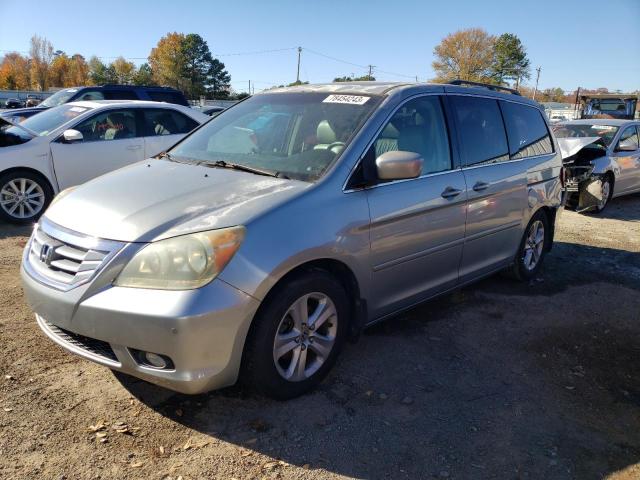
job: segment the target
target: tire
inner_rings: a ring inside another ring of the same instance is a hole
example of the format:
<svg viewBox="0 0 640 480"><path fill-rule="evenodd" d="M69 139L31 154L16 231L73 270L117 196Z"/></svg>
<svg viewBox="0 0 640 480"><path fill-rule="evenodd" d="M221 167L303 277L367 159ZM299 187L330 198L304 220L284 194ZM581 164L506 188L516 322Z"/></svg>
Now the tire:
<svg viewBox="0 0 640 480"><path fill-rule="evenodd" d="M248 388L275 399L284 400L299 396L315 388L332 368L343 345L348 331L349 304L344 288L330 273L320 270L314 270L292 277L271 293L257 314L246 342L242 364L241 381ZM304 327L304 315L296 307L303 307L309 317L309 325ZM318 320L324 319L317 328L312 327L311 321L314 317Z"/></svg>
<svg viewBox="0 0 640 480"><path fill-rule="evenodd" d="M24 170L16 170L0 176L0 218L11 223L25 225L37 221L49 205L53 197L53 191L47 180L37 173Z"/></svg>
<svg viewBox="0 0 640 480"><path fill-rule="evenodd" d="M549 246L551 232L548 217L544 211L540 210L534 214L526 228L518 249L514 262L512 273L519 281L529 281L536 277L541 268Z"/></svg>
<svg viewBox="0 0 640 480"><path fill-rule="evenodd" d="M613 182L610 174L607 174L603 177L602 182L601 191L603 198L602 202L595 207L594 213L599 214L605 209L609 202L612 196L613 192Z"/></svg>

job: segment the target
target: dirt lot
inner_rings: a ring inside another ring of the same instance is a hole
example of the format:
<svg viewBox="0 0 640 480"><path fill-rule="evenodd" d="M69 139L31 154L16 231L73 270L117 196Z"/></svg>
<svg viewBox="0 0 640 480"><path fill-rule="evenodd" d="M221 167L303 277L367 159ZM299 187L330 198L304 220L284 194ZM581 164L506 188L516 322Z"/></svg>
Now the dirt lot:
<svg viewBox="0 0 640 480"><path fill-rule="evenodd" d="M542 276L528 286L497 276L428 304L368 331L358 344L348 346L332 375L312 394L286 403L248 396L236 388L195 397L179 395L120 375L63 352L41 334L23 299L18 277L19 259L28 231L0 225L0 478L102 479L121 478L181 479L210 478L427 478L640 479L640 195L615 200L602 217L563 213L553 250Z"/></svg>

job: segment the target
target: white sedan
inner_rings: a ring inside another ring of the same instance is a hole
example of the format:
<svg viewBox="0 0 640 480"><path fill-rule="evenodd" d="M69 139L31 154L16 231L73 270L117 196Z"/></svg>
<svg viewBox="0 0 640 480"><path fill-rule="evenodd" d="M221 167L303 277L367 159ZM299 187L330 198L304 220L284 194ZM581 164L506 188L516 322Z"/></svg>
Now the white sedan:
<svg viewBox="0 0 640 480"><path fill-rule="evenodd" d="M14 223L28 223L36 220L44 211L56 193L64 189L87 181L98 176L155 155L169 148L193 129L212 118L193 109L178 105L147 101L84 101L64 104L44 111L18 123L14 120L0 116L0 217Z"/></svg>

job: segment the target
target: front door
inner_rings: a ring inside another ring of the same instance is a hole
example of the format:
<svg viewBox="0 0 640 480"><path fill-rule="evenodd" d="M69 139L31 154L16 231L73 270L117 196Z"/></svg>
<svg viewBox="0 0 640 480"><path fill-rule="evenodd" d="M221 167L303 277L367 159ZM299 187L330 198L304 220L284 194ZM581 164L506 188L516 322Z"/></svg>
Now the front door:
<svg viewBox="0 0 640 480"><path fill-rule="evenodd" d="M640 189L640 148L639 144L638 133L635 126L631 125L624 129L614 149L613 155L617 169L616 173L616 179L614 187L614 193L619 194L630 193Z"/></svg>
<svg viewBox="0 0 640 480"><path fill-rule="evenodd" d="M465 229L466 187L462 171L453 166L450 144L440 96L424 96L408 101L394 114L371 147L373 151L367 157L373 159L387 151L399 150L419 153L425 160L420 178L380 183L367 190L371 221L370 234L371 244L372 293L369 307L374 317L379 317L422 300L456 285Z"/></svg>
<svg viewBox="0 0 640 480"><path fill-rule="evenodd" d="M105 111L97 114L73 127L83 134L83 141L65 144L62 138L51 143L51 150L54 168L60 189L80 184L106 173L144 159L144 140L138 133L135 109L118 109Z"/></svg>

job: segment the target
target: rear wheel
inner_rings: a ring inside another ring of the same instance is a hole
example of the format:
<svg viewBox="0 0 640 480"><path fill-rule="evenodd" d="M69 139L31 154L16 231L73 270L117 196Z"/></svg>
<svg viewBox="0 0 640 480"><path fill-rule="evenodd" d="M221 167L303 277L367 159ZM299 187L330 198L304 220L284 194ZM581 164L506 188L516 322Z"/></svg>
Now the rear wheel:
<svg viewBox="0 0 640 480"><path fill-rule="evenodd" d="M298 396L314 388L326 375L332 367L343 344L346 335L349 309L347 297L341 284L326 271L313 271L295 277L277 288L259 311L247 341L244 353L242 379L243 383L273 398L286 399Z"/></svg>
<svg viewBox="0 0 640 480"><path fill-rule="evenodd" d="M0 176L0 216L6 221L17 224L28 224L37 221L49 204L54 195L51 187L44 177L29 171L14 171Z"/></svg>
<svg viewBox="0 0 640 480"><path fill-rule="evenodd" d="M540 210L531 218L520 244L519 249L514 262L513 271L514 275L520 280L526 281L534 278L541 268L545 256L548 249L550 227L548 218L544 211Z"/></svg>

